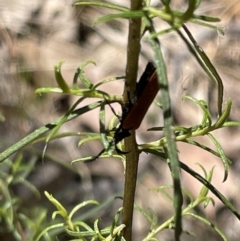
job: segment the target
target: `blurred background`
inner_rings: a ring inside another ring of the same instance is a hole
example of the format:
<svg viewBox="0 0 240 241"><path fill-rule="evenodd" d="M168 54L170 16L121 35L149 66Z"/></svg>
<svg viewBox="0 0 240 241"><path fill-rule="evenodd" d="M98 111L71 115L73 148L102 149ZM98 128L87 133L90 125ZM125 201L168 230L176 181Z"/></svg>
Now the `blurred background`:
<svg viewBox="0 0 240 241"><path fill-rule="evenodd" d="M95 83L107 77L125 75L128 24L128 20L119 20L93 25L93 21L97 18L111 12L109 9L90 7L72 7L73 0L36 0L32 1L0 0L0 115L2 120L0 124L0 152L36 129L62 116L78 98L55 94L35 95L36 88L57 86L54 76L54 66L64 59L62 70L65 79L71 84L77 67L86 60L94 60L97 66L89 65L85 70L89 79ZM44 143L27 146L22 152L24 164L34 163L34 171L27 177L40 191L42 195L40 199L22 185L13 186L14 193L22 198L20 210L32 210L40 206L48 210L47 216L51 216L52 208L43 194L44 189L52 194L70 210L77 204L88 199L95 199L103 203L115 195L122 195L124 176L122 163L114 158L102 159L90 164L70 164L73 159L96 154L102 149L101 142L91 142L78 147L79 138L70 137L50 142L43 163L41 159ZM187 24L193 35L212 61L222 78L225 87L224 100L231 98L233 102L233 108L230 116L231 120L240 120L240 101L239 97L240 83L239 65L240 61L240 2L236 0L208 0L201 3L198 13L219 17L223 20L216 24L225 29L225 36L203 26ZM175 124L188 127L200 123L203 112L188 100L181 100L185 94L208 102L213 118L217 119L216 84L211 82L188 51L184 43L174 32L160 37L167 65ZM227 128L214 133L232 162L228 181L222 183L224 173L221 160L197 148L180 143L178 147L180 159L196 171L201 173L201 169L195 163L200 163L209 171L215 166L213 184L240 210L240 187L239 182L240 162L240 128ZM136 203L143 208L156 211L160 223L169 218L172 213L172 206L164 196L148 189L172 183L168 167L165 162L142 153L139 168L139 180L136 195ZM206 209L202 207L195 211L205 216L222 229L231 241L239 241L240 229L239 222L214 196L215 206L209 205ZM162 125L162 114L154 104L149 111L137 133L138 143L156 140L162 135L146 131L150 127ZM99 131L98 109L64 125L60 131ZM195 232L197 237L184 235L184 241L207 239L213 241L222 240L210 228L192 219L184 219L184 227L190 231ZM141 240L149 229L149 224L143 216L136 212L134 223L134 240ZM92 218L101 217L101 222L109 224L121 201L115 200ZM139 76L149 60L153 60L153 54L148 42L143 37L139 68ZM196 197L202 186L183 171L182 176L183 187L187 189ZM106 92L121 95L124 87L124 80L119 80L103 86ZM1 227L0 240L17 240L10 230ZM172 0L173 9L186 9L186 0ZM172 240L172 231L164 231L157 237L162 240ZM111 0L109 2L128 6L129 1ZM155 27L160 30L168 26L158 20ZM201 137L200 142L212 146L208 139ZM154 6L161 6L159 1L151 1ZM109 111L108 121L113 117L113 113ZM121 107L114 105L118 112ZM89 99L84 104L90 103Z"/></svg>

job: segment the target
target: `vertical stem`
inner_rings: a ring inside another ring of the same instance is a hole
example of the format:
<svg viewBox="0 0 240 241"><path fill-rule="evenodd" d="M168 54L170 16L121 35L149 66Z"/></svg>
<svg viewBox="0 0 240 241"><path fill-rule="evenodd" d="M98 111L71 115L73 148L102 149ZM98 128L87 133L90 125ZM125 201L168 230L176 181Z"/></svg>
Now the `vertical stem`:
<svg viewBox="0 0 240 241"><path fill-rule="evenodd" d="M151 38L151 42L155 57L156 64L159 83L161 87L161 96L162 106L164 118L164 133L166 137L165 155L168 159L170 163L172 178L173 178L174 194L174 204L175 216L174 220L175 224L175 241L180 241L180 236L182 232L182 219L181 221L182 213L182 209L183 199L181 187L180 172L180 167L177 150L175 139L175 134L173 128L173 120L171 110L171 99L169 93L169 87L166 66L161 49L160 43L158 38ZM150 33L155 34L156 32L154 28L152 20L146 15L146 19Z"/></svg>
<svg viewBox="0 0 240 241"><path fill-rule="evenodd" d="M138 161L139 155L135 137L135 132L131 130L131 136L125 140L125 146L127 151L130 151L126 156L126 163L125 182L124 189L123 212L123 222L126 226L123 232L124 240L131 241L132 239L132 224L134 205L134 201L136 185L137 177L138 165ZM141 21L140 17L135 19L130 19L129 25L128 46L127 56L126 79L126 83L124 92L125 102L129 102L127 92L129 92L131 97L135 89L137 75L138 65L138 61L140 50L141 26ZM131 10L138 10L142 8L142 0L131 0Z"/></svg>

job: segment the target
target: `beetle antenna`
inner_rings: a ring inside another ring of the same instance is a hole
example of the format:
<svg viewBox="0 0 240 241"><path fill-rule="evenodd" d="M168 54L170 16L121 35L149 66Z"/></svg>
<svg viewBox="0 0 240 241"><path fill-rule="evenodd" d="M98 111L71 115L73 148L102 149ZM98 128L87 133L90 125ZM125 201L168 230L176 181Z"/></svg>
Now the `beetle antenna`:
<svg viewBox="0 0 240 241"><path fill-rule="evenodd" d="M86 163L96 161L105 151L105 149L102 149L99 153L99 154L84 162Z"/></svg>

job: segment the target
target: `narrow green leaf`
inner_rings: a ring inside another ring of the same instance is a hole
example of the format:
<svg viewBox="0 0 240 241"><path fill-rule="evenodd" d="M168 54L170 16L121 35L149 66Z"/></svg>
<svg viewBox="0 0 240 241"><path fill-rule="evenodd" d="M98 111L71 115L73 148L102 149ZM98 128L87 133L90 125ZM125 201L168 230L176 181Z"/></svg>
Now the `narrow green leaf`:
<svg viewBox="0 0 240 241"><path fill-rule="evenodd" d="M204 145L200 143L189 139L186 139L181 141L198 147L199 147L204 150L207 151L212 154L220 158L221 158L220 154L217 152L213 150L207 146ZM229 160L227 161L230 165L231 161L231 160L227 158Z"/></svg>
<svg viewBox="0 0 240 241"><path fill-rule="evenodd" d="M56 207L58 211L55 213L61 215L64 220L67 220L68 218L68 213L67 211L60 202L51 195L46 191L44 193L45 195L52 204ZM53 215L53 219L55 217L54 213Z"/></svg>
<svg viewBox="0 0 240 241"><path fill-rule="evenodd" d="M145 148L140 150L148 154L149 153L150 153L159 157L164 160L165 160L166 157L164 152L161 150L162 151L158 150L149 148Z"/></svg>
<svg viewBox="0 0 240 241"><path fill-rule="evenodd" d="M149 222L151 225L153 220L152 218L145 210L136 204L134 204L134 209L135 209L141 213Z"/></svg>
<svg viewBox="0 0 240 241"><path fill-rule="evenodd" d="M225 31L226 31L225 27L221 27L210 24L202 21L203 20L196 19L192 19L189 21L195 24L209 28L216 31L221 35L223 36L225 35ZM216 19L218 20L217 22L221 19ZM214 22L216 22L215 20Z"/></svg>
<svg viewBox="0 0 240 241"><path fill-rule="evenodd" d="M102 23L105 22L116 19L127 19L140 18L144 16L143 11L126 11L122 13L113 14L109 14L99 18L94 21L94 24Z"/></svg>
<svg viewBox="0 0 240 241"><path fill-rule="evenodd" d="M100 126L100 134L103 145L105 150L108 150L110 146L109 143L106 133L105 122L105 105L102 105L100 108L99 116Z"/></svg>
<svg viewBox="0 0 240 241"><path fill-rule="evenodd" d="M82 69L78 68L77 69L75 72L73 79L73 88L74 90L78 90L79 89L78 85L77 81L78 83L78 80L81 70Z"/></svg>
<svg viewBox="0 0 240 241"><path fill-rule="evenodd" d="M89 162L94 161L96 156L90 156L86 157L75 159L70 163L73 164L77 162ZM124 156L117 154L112 154L110 155L105 153L107 152L103 152L99 158L110 158L108 157L114 158L118 158L122 160L124 163L125 159Z"/></svg>
<svg viewBox="0 0 240 241"><path fill-rule="evenodd" d="M190 213L186 213L186 215L189 215L197 219L206 224L215 230L224 241L227 241L227 238L226 237L220 229L212 223L203 217L199 215L192 213L188 212Z"/></svg>
<svg viewBox="0 0 240 241"><path fill-rule="evenodd" d="M59 121L55 126L47 137L45 143L45 147L43 151L42 158L43 160L44 158L44 156L46 152L47 147L49 142L56 134L61 127L67 120L70 115L74 110L80 102L84 100L84 97L81 98L74 103L74 104L67 112Z"/></svg>
<svg viewBox="0 0 240 241"><path fill-rule="evenodd" d="M219 22L222 20L220 18L216 17L214 17L206 15L194 15L194 19L197 19L208 22L216 22L214 23Z"/></svg>
<svg viewBox="0 0 240 241"><path fill-rule="evenodd" d="M1 206L0 211L1 212L5 213L3 212L7 211L7 215L5 215L5 220L7 223L7 225L11 231L12 227L13 229L14 215L14 205L13 200L11 196L9 187L7 183L2 179L0 179L0 185L1 199L6 201L7 205L7 210L2 210L3 208L3 206Z"/></svg>
<svg viewBox="0 0 240 241"><path fill-rule="evenodd" d="M164 151L170 162L172 178L173 178L174 192L174 196L175 226L175 240L179 241L182 230L181 219L181 214L182 210L181 209L183 203L182 190L181 192L180 170L177 149L175 141L175 135L173 129L173 120L171 110L171 104L169 92L169 87L167 74L165 61L162 53L159 40L156 38L150 39L152 47L154 52L157 71L158 79L160 86L164 86L164 88L161 88L161 100L163 109L164 117L164 133L166 137L166 146ZM153 25L152 21L145 12L145 17L150 34L152 34L156 32Z"/></svg>
<svg viewBox="0 0 240 241"><path fill-rule="evenodd" d="M119 221L119 219L123 209L124 208L120 207L115 215L112 223L111 228L110 234L113 236L114 234L114 230L117 225Z"/></svg>
<svg viewBox="0 0 240 241"><path fill-rule="evenodd" d="M188 190L184 189L182 189L182 192L189 198L190 202L191 205L194 201L194 200L191 194Z"/></svg>
<svg viewBox="0 0 240 241"><path fill-rule="evenodd" d="M199 164L198 165L200 166L204 173L206 181L207 180L210 184L212 179L214 168L214 167L212 168L208 174L207 173L203 166ZM209 189L204 185L203 184L202 190L201 188L199 196L202 197L207 197Z"/></svg>
<svg viewBox="0 0 240 241"><path fill-rule="evenodd" d="M208 133L209 138L210 138L216 147L218 151L218 152L220 155L222 162L223 160L224 170L225 170L224 175L223 182L225 182L228 176L229 166L230 163L227 161L229 160L226 156L222 147L220 144L212 134Z"/></svg>
<svg viewBox="0 0 240 241"><path fill-rule="evenodd" d="M27 180L23 178L21 178L17 180L19 181L17 182L21 183L26 187L32 192L33 192L33 193L36 197L40 199L41 195L39 191L32 183Z"/></svg>
<svg viewBox="0 0 240 241"><path fill-rule="evenodd" d="M185 25L183 25L183 28L185 32L188 36L194 46L195 49L201 58L207 68L216 81L218 85L218 112L219 116L223 115L222 114L223 93L224 89L222 80L213 64L212 63L204 51L198 44L191 33Z"/></svg>
<svg viewBox="0 0 240 241"><path fill-rule="evenodd" d="M231 111L232 101L229 99L226 103L227 106L226 107L223 113L219 117L215 124L213 126L214 130L215 129L222 127L223 124L225 123L229 116Z"/></svg>
<svg viewBox="0 0 240 241"><path fill-rule="evenodd" d="M69 214L68 216L69 220L72 220L74 214L79 210L87 205L100 205L98 204L100 203L95 200L89 200L85 201L75 206Z"/></svg>
<svg viewBox="0 0 240 241"><path fill-rule="evenodd" d="M204 208L205 208L209 205L210 201L214 207L215 206L215 202L213 198L210 197L206 197L205 201L204 202Z"/></svg>
<svg viewBox="0 0 240 241"><path fill-rule="evenodd" d="M110 131L109 130L110 133L116 131L117 127L118 129L118 124L117 124L119 121L119 116L116 112L117 115L114 115L112 119L110 120L109 125L108 127Z"/></svg>
<svg viewBox="0 0 240 241"><path fill-rule="evenodd" d="M63 90L61 88L47 87L42 87L44 88L39 88L35 90L36 95L37 94L50 93L63 93Z"/></svg>
<svg viewBox="0 0 240 241"><path fill-rule="evenodd" d="M203 111L203 117L201 123L201 125L202 127L211 126L212 122L211 115L207 106L207 105L206 101L202 100L197 100L196 98L189 96L185 96L182 98L187 99L188 99L192 101L200 107Z"/></svg>
<svg viewBox="0 0 240 241"><path fill-rule="evenodd" d="M57 65L54 67L55 71L55 77L59 87L62 89L63 93L69 93L70 91L70 89L67 83L63 77L61 71L61 67L63 63L63 61L62 61L58 64L60 65Z"/></svg>
<svg viewBox="0 0 240 241"><path fill-rule="evenodd" d="M85 87L89 89L93 89L93 85L94 86L91 81L87 78L85 74L84 69L88 64L91 64L96 65L94 61L88 60L90 61L87 61L80 65L78 73L78 76L80 80L84 85Z"/></svg>
<svg viewBox="0 0 240 241"><path fill-rule="evenodd" d="M198 165L202 170L204 174L204 177L210 182L207 178L208 176L206 169L203 167L204 166L199 163L196 163L196 165Z"/></svg>
<svg viewBox="0 0 240 241"><path fill-rule="evenodd" d="M37 139L42 135L50 130L51 130L61 121L63 117L62 117L58 119L57 120L47 124L39 128L18 142L11 146L1 153L0 154L0 162L2 162L8 158L10 156L20 150L27 145L31 143ZM80 115L92 110L101 106L101 101L97 102L90 104L75 110L69 115L67 121L69 121L76 118Z"/></svg>
<svg viewBox="0 0 240 241"><path fill-rule="evenodd" d="M101 81L95 85L94 85L93 89L96 89L100 86L106 83L107 83L118 80L123 79L126 77L124 76L120 76L118 77L110 77L105 79Z"/></svg>
<svg viewBox="0 0 240 241"><path fill-rule="evenodd" d="M172 189L174 187L171 185L163 185L159 187L154 190L158 190L156 191L160 192L166 196L172 203L174 201L172 196L168 193L165 191L165 189L170 188ZM152 188L151 190L153 190Z"/></svg>
<svg viewBox="0 0 240 241"><path fill-rule="evenodd" d="M147 6L149 7L144 7L144 12L145 10L150 18L152 18L157 17L170 24L175 30L181 27L183 23L182 18L184 14L184 12L173 10L169 7L167 7L164 9L158 9L153 7ZM220 22L221 20L220 18L204 15L193 14L191 18L187 21L198 20L208 22Z"/></svg>
<svg viewBox="0 0 240 241"><path fill-rule="evenodd" d="M162 108L162 103L159 101L155 99L154 102L161 110Z"/></svg>
<svg viewBox="0 0 240 241"><path fill-rule="evenodd" d="M104 240L105 239L102 235L100 229L99 231L98 225L99 219L96 219L94 223L94 230L99 240Z"/></svg>
<svg viewBox="0 0 240 241"><path fill-rule="evenodd" d="M95 232L92 228L85 223L80 221L76 223L74 228L66 226L65 229L66 233L70 236L78 238L76 239L72 239L68 241L78 241L80 237L81 238L80 241L86 241L87 239L82 238L84 237L88 237L95 236L96 233ZM82 231L82 228L84 228L88 231ZM94 240L93 238L92 240Z"/></svg>
<svg viewBox="0 0 240 241"><path fill-rule="evenodd" d="M78 142L78 147L79 147L85 143L91 141L98 140L102 139L101 138L100 134L96 133L86 133L86 137Z"/></svg>
<svg viewBox="0 0 240 241"><path fill-rule="evenodd" d="M115 10L125 12L123 11L127 11L130 9L119 5L112 4L104 2L90 1L78 1L73 4L75 6L81 6L79 5L88 6L94 6L107 8Z"/></svg>
<svg viewBox="0 0 240 241"><path fill-rule="evenodd" d="M199 174L192 169L188 166L182 162L180 162L180 165L181 169L182 169L188 173L203 184L221 201L224 205L225 206L240 220L240 214L238 211L225 196L221 193L209 182Z"/></svg>
<svg viewBox="0 0 240 241"><path fill-rule="evenodd" d="M63 223L57 223L59 224L55 224L50 226L46 228L37 236L36 241L40 241L40 240L45 234L51 230L64 227L65 224Z"/></svg>
<svg viewBox="0 0 240 241"><path fill-rule="evenodd" d="M237 127L240 127L240 122L236 121L228 121L224 123L223 126L224 127L235 127L233 126Z"/></svg>

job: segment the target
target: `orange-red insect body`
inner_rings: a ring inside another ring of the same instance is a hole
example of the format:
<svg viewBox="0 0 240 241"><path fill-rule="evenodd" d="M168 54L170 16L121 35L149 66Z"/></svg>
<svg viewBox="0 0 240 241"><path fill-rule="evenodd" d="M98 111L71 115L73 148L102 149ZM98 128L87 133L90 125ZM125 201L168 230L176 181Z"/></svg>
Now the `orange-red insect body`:
<svg viewBox="0 0 240 241"><path fill-rule="evenodd" d="M123 113L121 123L121 125L123 129L134 130L138 129L147 111L157 94L159 90L159 85L158 81L155 67L154 67L152 62L149 62L138 83L137 82L136 90L132 99L133 101L130 102L130 109L128 103L123 109Z"/></svg>
<svg viewBox="0 0 240 241"><path fill-rule="evenodd" d="M157 94L159 90L159 85L157 77L156 70L152 62L149 62L138 83L137 84L135 92L133 97L123 108L123 112L119 126L115 133L114 138L114 142L116 151L123 154L127 152L123 152L117 148L116 144L121 141L126 137L130 136L130 130L134 130L138 129L146 113Z"/></svg>
<svg viewBox="0 0 240 241"><path fill-rule="evenodd" d="M146 113L157 94L159 90L159 85L155 67L152 62L149 62L139 81L136 86L136 89L133 96L129 101L129 102L122 107L122 115L120 118L120 126L116 129L113 140L110 144L110 146L115 146L117 153L122 154L128 153L121 150L116 145L125 138L130 136L130 131L138 129ZM105 150L103 150L92 160L96 160Z"/></svg>

